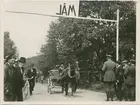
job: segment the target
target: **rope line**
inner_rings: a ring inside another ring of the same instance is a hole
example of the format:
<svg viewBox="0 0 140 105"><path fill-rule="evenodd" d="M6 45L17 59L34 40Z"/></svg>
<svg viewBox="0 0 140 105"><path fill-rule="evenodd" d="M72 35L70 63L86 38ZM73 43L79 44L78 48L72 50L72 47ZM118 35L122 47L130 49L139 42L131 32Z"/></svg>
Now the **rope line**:
<svg viewBox="0 0 140 105"><path fill-rule="evenodd" d="M38 13L28 12L23 12L13 11L9 11L7 10L6 12L14 13L25 14L37 15L44 16L57 17L68 18L79 19L88 20L101 21L111 22L115 22L116 24L117 20L101 19L103 18L100 19L96 18L82 17L76 17L70 16L56 15L50 15Z"/></svg>

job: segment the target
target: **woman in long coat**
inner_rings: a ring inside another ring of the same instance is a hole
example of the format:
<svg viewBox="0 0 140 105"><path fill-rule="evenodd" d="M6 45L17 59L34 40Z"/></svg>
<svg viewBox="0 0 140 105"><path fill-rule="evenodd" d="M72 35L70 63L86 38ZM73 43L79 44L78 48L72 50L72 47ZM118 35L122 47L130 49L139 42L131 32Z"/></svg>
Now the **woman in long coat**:
<svg viewBox="0 0 140 105"><path fill-rule="evenodd" d="M113 101L114 87L114 85L116 78L115 74L116 64L114 61L113 62L111 58L113 57L111 55L107 55L107 60L104 64L102 68L103 71L105 72L103 80L105 82L106 90L106 91L107 100L108 102L110 97L112 102Z"/></svg>

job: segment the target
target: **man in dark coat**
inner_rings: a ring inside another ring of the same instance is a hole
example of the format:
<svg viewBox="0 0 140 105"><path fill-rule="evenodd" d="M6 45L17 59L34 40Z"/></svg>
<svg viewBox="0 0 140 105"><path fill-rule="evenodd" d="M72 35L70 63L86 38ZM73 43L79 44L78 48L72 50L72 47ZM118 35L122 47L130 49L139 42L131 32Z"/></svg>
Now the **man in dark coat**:
<svg viewBox="0 0 140 105"><path fill-rule="evenodd" d="M27 77L30 79L28 79L30 87L30 95L32 95L32 91L34 90L35 83L35 79L37 72L36 74L36 69L34 68L34 64L32 64L30 69L28 70L27 75Z"/></svg>
<svg viewBox="0 0 140 105"><path fill-rule="evenodd" d="M15 76L15 69L13 65L13 60L15 59L12 59L12 56L8 56L6 59L6 61L4 67L4 101L15 101L15 88L14 83L15 81L14 82L15 78L14 80Z"/></svg>
<svg viewBox="0 0 140 105"><path fill-rule="evenodd" d="M24 86L23 74L24 72L24 64L26 63L26 59L23 57L21 57L19 61L17 68L16 66L15 79L15 89L16 97L17 101L23 101L23 98L22 89Z"/></svg>
<svg viewBox="0 0 140 105"><path fill-rule="evenodd" d="M64 68L62 74L61 72L62 84L62 92L64 93L65 92L66 97L68 95L68 91L69 79L68 72L70 68L70 65L68 63L68 67Z"/></svg>
<svg viewBox="0 0 140 105"><path fill-rule="evenodd" d="M135 61L133 60L130 61L131 64L128 69L128 72L126 73L125 86L125 100L128 101L135 101L135 81L136 83L135 78L136 80L135 74L136 76L135 71L136 73L135 68Z"/></svg>
<svg viewBox="0 0 140 105"><path fill-rule="evenodd" d="M116 73L116 92L117 98L120 102L122 100L123 96L123 91L122 86L124 82L124 71L123 66L120 61L117 61L116 64L117 64Z"/></svg>
<svg viewBox="0 0 140 105"><path fill-rule="evenodd" d="M112 102L113 100L114 88L114 84L116 80L115 72L116 68L116 64L113 60L112 62L112 56L111 55L107 55L107 60L104 64L102 68L103 71L105 72L103 81L105 82L106 90L106 91L107 100L108 102L110 97Z"/></svg>

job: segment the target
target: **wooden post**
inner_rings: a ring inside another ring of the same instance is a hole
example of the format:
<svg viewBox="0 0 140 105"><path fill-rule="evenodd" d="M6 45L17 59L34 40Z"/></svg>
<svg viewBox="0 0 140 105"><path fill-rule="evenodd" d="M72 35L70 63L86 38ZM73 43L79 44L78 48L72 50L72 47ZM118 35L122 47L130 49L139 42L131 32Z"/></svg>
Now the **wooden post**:
<svg viewBox="0 0 140 105"><path fill-rule="evenodd" d="M116 41L116 60L119 60L119 9L117 9L117 27L116 32L117 30Z"/></svg>

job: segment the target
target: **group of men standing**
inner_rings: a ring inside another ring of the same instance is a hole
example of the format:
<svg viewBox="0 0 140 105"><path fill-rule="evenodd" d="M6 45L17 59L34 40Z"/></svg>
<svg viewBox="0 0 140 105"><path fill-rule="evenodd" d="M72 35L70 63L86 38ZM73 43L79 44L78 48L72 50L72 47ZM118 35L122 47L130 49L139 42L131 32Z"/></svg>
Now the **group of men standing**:
<svg viewBox="0 0 140 105"><path fill-rule="evenodd" d="M104 70L104 75L103 80L105 84L106 88L106 92L107 100L108 102L111 98L111 101L113 101L114 93L116 93L117 99L118 100L122 101L121 100L125 99L125 101L135 101L135 60L132 59L128 62L127 60L121 61L123 62L118 61L114 62L111 55L107 55L107 60L104 64L102 68L103 72Z"/></svg>
<svg viewBox="0 0 140 105"><path fill-rule="evenodd" d="M35 65L31 65L33 66L28 70L27 74L25 74L24 66L26 62L26 58L22 57L18 60L15 60L12 56L8 56L7 58L6 56L4 67L4 101L23 101L23 93L22 89L24 86L26 81L25 80L24 76L28 78L29 83L30 87L30 93L31 95L35 84L35 82L36 70L32 67Z"/></svg>
<svg viewBox="0 0 140 105"><path fill-rule="evenodd" d="M26 63L26 59L23 57L20 58L20 60L15 62L13 58L11 57L13 56L8 56L6 59L4 67L4 101L23 101L22 90L22 89L24 86L23 74L24 70L24 64Z"/></svg>

